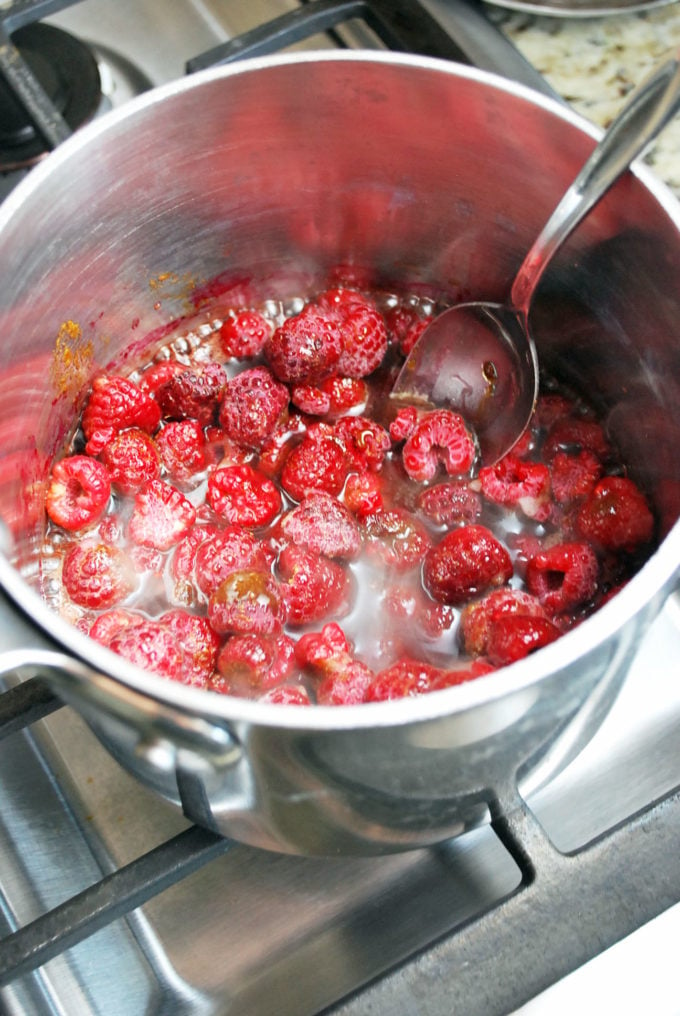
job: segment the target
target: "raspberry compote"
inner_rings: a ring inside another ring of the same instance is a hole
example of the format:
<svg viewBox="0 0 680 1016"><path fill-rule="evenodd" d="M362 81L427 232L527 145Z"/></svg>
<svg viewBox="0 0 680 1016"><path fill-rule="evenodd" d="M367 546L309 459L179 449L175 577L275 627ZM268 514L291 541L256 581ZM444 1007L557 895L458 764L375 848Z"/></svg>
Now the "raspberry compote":
<svg viewBox="0 0 680 1016"><path fill-rule="evenodd" d="M214 692L282 703L343 705L418 695L471 680L538 651L589 615L627 581L653 549L655 520L644 495L631 479L593 411L582 399L546 382L529 429L514 449L494 466L478 469L476 441L461 417L450 411L394 406L386 396L401 364L436 308L426 299L340 286L300 299L214 306L166 341L153 359L129 374L96 377L71 442L51 471L46 498L48 525L42 563L46 597L60 612L92 637L134 663L170 679Z"/></svg>

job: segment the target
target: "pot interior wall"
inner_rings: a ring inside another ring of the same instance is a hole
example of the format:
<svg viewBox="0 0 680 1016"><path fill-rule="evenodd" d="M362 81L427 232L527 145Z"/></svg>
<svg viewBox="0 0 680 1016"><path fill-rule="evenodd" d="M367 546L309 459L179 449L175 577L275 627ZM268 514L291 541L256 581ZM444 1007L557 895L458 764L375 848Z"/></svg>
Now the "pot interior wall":
<svg viewBox="0 0 680 1016"><path fill-rule="evenodd" d="M594 143L575 124L505 88L435 63L354 58L262 63L187 81L103 120L58 151L14 197L0 229L0 262L3 266L0 428L0 512L14 535L18 561L26 558L42 532L41 481L65 438L93 375L106 365L123 370L160 340L175 319L198 312L205 298L244 288L289 295L320 285L337 264L351 265L382 286L425 287L447 296L504 299L521 258ZM544 370L572 383L596 401L633 472L655 502L664 534L678 517L678 362L677 325L680 284L678 217L631 174L620 182L564 249L542 285L533 320Z"/></svg>

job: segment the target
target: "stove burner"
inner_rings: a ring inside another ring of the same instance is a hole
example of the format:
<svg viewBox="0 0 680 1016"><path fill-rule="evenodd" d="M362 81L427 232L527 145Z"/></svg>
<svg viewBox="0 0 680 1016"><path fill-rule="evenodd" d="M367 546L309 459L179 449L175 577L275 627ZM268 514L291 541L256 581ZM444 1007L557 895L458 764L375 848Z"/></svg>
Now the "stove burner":
<svg viewBox="0 0 680 1016"><path fill-rule="evenodd" d="M18 29L11 37L12 44L17 48L27 67L44 91L47 97L70 129L74 130L89 120L97 110L101 99L101 85L99 71L94 56L84 43L59 28L37 22ZM29 113L11 91L7 83L0 79L0 171L4 172L32 166L49 151L49 146L33 122Z"/></svg>

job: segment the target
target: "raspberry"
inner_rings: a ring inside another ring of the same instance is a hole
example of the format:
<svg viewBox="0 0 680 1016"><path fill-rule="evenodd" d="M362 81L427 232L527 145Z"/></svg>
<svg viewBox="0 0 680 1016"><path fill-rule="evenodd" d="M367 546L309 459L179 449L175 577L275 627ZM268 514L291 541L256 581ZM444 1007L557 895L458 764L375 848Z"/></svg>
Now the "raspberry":
<svg viewBox="0 0 680 1016"><path fill-rule="evenodd" d="M283 548L278 558L278 568L282 583L282 594L284 598L288 623L296 627L325 619L331 615L342 616L350 606L351 577L341 565L329 559L316 555L292 544Z"/></svg>
<svg viewBox="0 0 680 1016"><path fill-rule="evenodd" d="M387 350L388 342L385 322L380 312L368 303L353 302L349 304L344 304L337 307L337 313L340 321L342 338L342 349L337 366L340 374L353 378L362 378L369 375L380 366Z"/></svg>
<svg viewBox="0 0 680 1016"><path fill-rule="evenodd" d="M556 545L540 552L530 559L527 566L526 580L529 591L536 596L549 614L553 616L568 611L589 601L596 594L599 574L599 565L595 553L588 543L574 542Z"/></svg>
<svg viewBox="0 0 680 1016"><path fill-rule="evenodd" d="M386 323L390 340L397 345L404 356L408 356L427 325L429 324L429 319L421 317L415 308L403 305L397 305L389 310L385 315Z"/></svg>
<svg viewBox="0 0 680 1016"><path fill-rule="evenodd" d="M362 662L350 659L342 669L328 674L321 682L316 691L316 702L321 705L347 705L358 704L364 701L368 690L375 678L374 672Z"/></svg>
<svg viewBox="0 0 680 1016"><path fill-rule="evenodd" d="M206 443L201 425L195 420L181 420L167 423L156 437L156 443L163 467L169 476L176 481L185 481L206 468Z"/></svg>
<svg viewBox="0 0 680 1016"><path fill-rule="evenodd" d="M182 364L175 360L168 360L150 366L143 373L139 381L139 385L140 389L148 394L155 396L159 388L168 381L180 374L186 369Z"/></svg>
<svg viewBox="0 0 680 1016"><path fill-rule="evenodd" d="M279 514L282 504L278 489L270 479L248 464L214 469L208 477L207 500L215 512L230 523L247 527L261 527L267 525Z"/></svg>
<svg viewBox="0 0 680 1016"><path fill-rule="evenodd" d="M481 599L468 604L462 609L458 635L462 647L467 654L475 657L488 655L492 638L492 628L495 622L504 617L518 615L537 618L546 618L546 613L536 597L524 591L510 588L501 588L488 593Z"/></svg>
<svg viewBox="0 0 680 1016"><path fill-rule="evenodd" d="M404 657L399 660L390 667L378 673L366 691L365 702L377 702L421 695L428 691L433 680L440 676L442 672L439 668L420 660Z"/></svg>
<svg viewBox="0 0 680 1016"><path fill-rule="evenodd" d="M172 680L181 681L183 677L183 669L184 655L181 647L171 631L158 621L144 621L139 624L126 627L113 637L109 645L112 650L133 664Z"/></svg>
<svg viewBox="0 0 680 1016"><path fill-rule="evenodd" d="M351 659L351 647L343 630L336 622L330 622L323 626L321 632L313 632L302 635L295 644L294 649L295 659L300 667L308 667L321 674L332 673Z"/></svg>
<svg viewBox="0 0 680 1016"><path fill-rule="evenodd" d="M295 439L307 433L308 425L305 419L298 414L291 414L287 421L278 425L265 441L260 452L258 467L269 476L274 476L278 474L291 450Z"/></svg>
<svg viewBox="0 0 680 1016"><path fill-rule="evenodd" d="M287 319L266 342L264 349L265 359L278 379L289 384L317 384L335 373L342 348L341 332L335 317L325 313L318 307L308 304L300 313Z"/></svg>
<svg viewBox="0 0 680 1016"><path fill-rule="evenodd" d="M209 597L232 572L247 570L268 570L270 565L269 552L263 543L255 538L249 531L236 527L229 527L223 530L212 532L197 544L192 572L198 586L203 593ZM187 547L187 558L191 553L191 549ZM192 539L193 530L187 539Z"/></svg>
<svg viewBox="0 0 680 1016"><path fill-rule="evenodd" d="M302 412L312 416L324 416L330 412L331 400L330 395L319 387L311 385L294 385L291 390L291 402Z"/></svg>
<svg viewBox="0 0 680 1016"><path fill-rule="evenodd" d="M413 479L419 482L430 480L434 477L440 462L444 465L446 472L450 475L463 475L469 473L477 457L477 450L474 441L461 416L453 411L441 409L431 411L423 415L406 441L402 451L402 461L407 474Z"/></svg>
<svg viewBox="0 0 680 1016"><path fill-rule="evenodd" d="M102 517L109 501L111 490L110 480L105 466L96 460L85 455L73 455L54 463L45 503L47 514L54 523L71 532L79 530L94 524Z"/></svg>
<svg viewBox="0 0 680 1016"><path fill-rule="evenodd" d="M361 537L358 524L348 509L333 496L322 491L317 491L308 496L282 519L281 532L292 542L314 553L333 558L356 559L361 549Z"/></svg>
<svg viewBox="0 0 680 1016"><path fill-rule="evenodd" d="M195 419L203 426L208 426L214 422L221 397L227 381L227 376L223 366L210 361L200 369L186 369L158 387L156 397L165 417L172 420Z"/></svg>
<svg viewBox="0 0 680 1016"><path fill-rule="evenodd" d="M425 637L435 638L451 628L455 620L455 613L452 608L440 603L435 603L428 598L419 583L417 586L393 586L388 589L384 598L384 607L391 621L396 623L399 632L417 636L419 638Z"/></svg>
<svg viewBox="0 0 680 1016"><path fill-rule="evenodd" d="M111 481L122 494L134 493L147 483L159 477L161 468L159 453L155 440L145 432L137 428L130 428L116 435L101 451L100 458L108 471Z"/></svg>
<svg viewBox="0 0 680 1016"><path fill-rule="evenodd" d="M340 494L348 471L348 457L344 444L329 431L311 428L303 440L291 450L283 466L281 473L281 484L285 491L296 501L301 501L306 495L319 490L336 496Z"/></svg>
<svg viewBox="0 0 680 1016"><path fill-rule="evenodd" d="M110 607L124 600L134 589L137 583L137 578L129 558L123 551L109 545L89 543L76 543L68 549L63 564L62 581L71 599L78 605L93 609L98 609Z"/></svg>
<svg viewBox="0 0 680 1016"><path fill-rule="evenodd" d="M345 445L352 460L353 467L359 471L369 470L375 472L379 471L383 464L385 457L391 446L390 437L386 430L376 422L364 416L343 416L335 423L335 433Z"/></svg>
<svg viewBox="0 0 680 1016"><path fill-rule="evenodd" d="M281 685L268 691L260 697L260 701L271 703L289 705L311 705L309 695L303 687L294 685Z"/></svg>
<svg viewBox="0 0 680 1016"><path fill-rule="evenodd" d="M155 400L127 379L119 376L102 376L94 380L90 394L82 416L82 428L87 442L86 447L88 454L97 455L108 442L121 430L132 427L136 427L148 433L153 433L160 422L160 409Z"/></svg>
<svg viewBox="0 0 680 1016"><path fill-rule="evenodd" d="M293 672L295 663L295 643L287 635L257 635L253 633L233 636L229 638L220 651L217 660L217 666L220 676L216 682L221 689L228 690L230 694L241 694L252 695L253 691L262 692L277 686L289 678Z"/></svg>
<svg viewBox="0 0 680 1016"><path fill-rule="evenodd" d="M562 504L588 496L602 473L602 466L598 457L586 450L582 450L573 454L561 451L556 453L551 464L551 482L553 497L558 503Z"/></svg>
<svg viewBox="0 0 680 1016"><path fill-rule="evenodd" d="M494 622L491 627L489 658L492 663L502 667L523 658L557 639L561 634L560 629L547 618L531 616L523 614L503 615Z"/></svg>
<svg viewBox="0 0 680 1016"><path fill-rule="evenodd" d="M194 569L198 547L210 537L222 531L213 526L194 525L176 546L172 556L170 568L172 576L177 582L194 582Z"/></svg>
<svg viewBox="0 0 680 1016"><path fill-rule="evenodd" d="M595 486L590 496L581 508L577 517L577 526L581 535L596 545L608 550L632 552L651 541L654 530L654 518L649 508L645 497L635 483L628 478L611 476L603 479Z"/></svg>
<svg viewBox="0 0 680 1016"><path fill-rule="evenodd" d="M468 665L453 670L443 671L433 677L429 683L429 692L436 691L460 685L494 671L496 667L488 661L476 659Z"/></svg>
<svg viewBox="0 0 680 1016"><path fill-rule="evenodd" d="M402 509L382 510L363 519L364 540L368 554L389 568L401 572L406 571L420 564L433 544L426 530L416 517Z"/></svg>
<svg viewBox="0 0 680 1016"><path fill-rule="evenodd" d="M547 467L540 463L523 461L512 454L508 454L492 466L482 468L478 474L482 492L487 499L496 503L511 506L520 510L528 517L540 522L544 521L550 516L550 473Z"/></svg>
<svg viewBox="0 0 680 1016"><path fill-rule="evenodd" d="M382 493L381 481L375 474L363 472L358 474L353 473L348 476L343 493L343 501L350 511L357 515L360 519L379 512L384 508L384 503Z"/></svg>
<svg viewBox="0 0 680 1016"><path fill-rule="evenodd" d="M329 402L329 407L327 411L331 416L347 413L351 410L358 412L364 408L368 399L368 389L366 384L363 380L335 375L321 382L319 389L323 394L328 396Z"/></svg>
<svg viewBox="0 0 680 1016"><path fill-rule="evenodd" d="M543 447L543 455L548 462L560 451L574 452L584 450L589 451L602 461L606 460L610 452L610 447L600 424L593 420L577 417L559 417L549 429Z"/></svg>
<svg viewBox="0 0 680 1016"><path fill-rule="evenodd" d="M257 356L262 350L271 333L271 327L269 321L261 314L255 311L247 310L241 310L227 318L223 323L219 331L219 339L223 353L227 356L241 359Z"/></svg>
<svg viewBox="0 0 680 1016"><path fill-rule="evenodd" d="M199 616L180 609L173 609L162 614L158 620L173 634L184 653L183 679L185 683L203 687L214 671L220 640L205 617Z"/></svg>
<svg viewBox="0 0 680 1016"><path fill-rule="evenodd" d="M573 401L560 394L551 393L539 395L532 420L532 425L538 428L549 429L559 420L572 414L575 408Z"/></svg>
<svg viewBox="0 0 680 1016"><path fill-rule="evenodd" d="M90 628L88 635L102 645L108 646L114 636L126 628L140 623L145 620L144 615L122 608L114 608L99 615Z"/></svg>
<svg viewBox="0 0 680 1016"><path fill-rule="evenodd" d="M373 310L375 306L368 297L356 289L340 286L336 286L323 291L315 297L315 302L324 312L333 312L340 315L347 313L355 307L367 307Z"/></svg>
<svg viewBox="0 0 680 1016"><path fill-rule="evenodd" d="M467 483L461 482L444 482L428 488L420 493L417 500L417 507L425 516L438 525L449 528L455 525L474 522L479 518L482 510L481 498L477 492L471 489Z"/></svg>
<svg viewBox="0 0 680 1016"><path fill-rule="evenodd" d="M208 603L208 618L214 630L220 634L252 634L268 635L280 632L285 616L283 600L277 584L271 574L258 570L241 570L232 572L210 595Z"/></svg>
<svg viewBox="0 0 680 1016"><path fill-rule="evenodd" d="M406 441L413 433L421 416L420 412L413 406L407 406L398 410L397 414L392 421L389 428L390 437L396 442Z"/></svg>
<svg viewBox="0 0 680 1016"><path fill-rule="evenodd" d="M192 527L196 518L196 510L189 500L176 489L159 480L155 480L146 485L135 497L133 510L128 527L129 536L134 542L160 550L167 550L179 541Z"/></svg>
<svg viewBox="0 0 680 1016"><path fill-rule="evenodd" d="M431 549L425 557L423 568L423 580L426 589L435 600L455 606L494 587L506 584L512 576L512 563L507 551L486 527L478 525L469 525L453 531L444 536L440 543Z"/></svg>
<svg viewBox="0 0 680 1016"><path fill-rule="evenodd" d="M275 379L271 372L265 367L256 367L242 372L227 382L219 415L219 422L228 437L247 448L259 449L281 421L288 406L289 396L287 388Z"/></svg>

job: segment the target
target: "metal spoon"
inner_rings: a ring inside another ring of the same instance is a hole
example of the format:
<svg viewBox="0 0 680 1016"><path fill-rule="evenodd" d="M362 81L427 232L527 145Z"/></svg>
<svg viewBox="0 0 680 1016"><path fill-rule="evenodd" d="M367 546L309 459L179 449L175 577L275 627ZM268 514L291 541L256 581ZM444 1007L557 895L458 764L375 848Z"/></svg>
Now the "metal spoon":
<svg viewBox="0 0 680 1016"><path fill-rule="evenodd" d="M539 373L535 346L529 331L528 316L535 288L558 248L648 144L659 134L680 107L680 52L640 86L619 113L559 203L521 265L512 285L509 303L471 302L454 306L441 313L428 325L406 360L390 393L393 399L430 408L446 407L461 413L477 434L482 465L491 465L511 449L526 429L534 408L538 391Z"/></svg>

